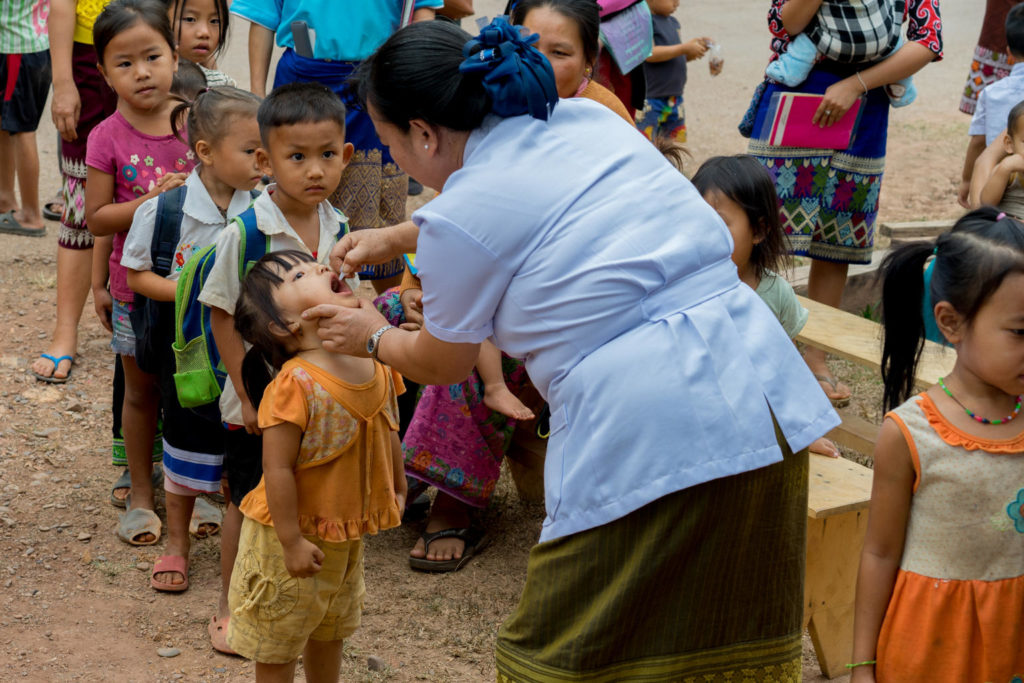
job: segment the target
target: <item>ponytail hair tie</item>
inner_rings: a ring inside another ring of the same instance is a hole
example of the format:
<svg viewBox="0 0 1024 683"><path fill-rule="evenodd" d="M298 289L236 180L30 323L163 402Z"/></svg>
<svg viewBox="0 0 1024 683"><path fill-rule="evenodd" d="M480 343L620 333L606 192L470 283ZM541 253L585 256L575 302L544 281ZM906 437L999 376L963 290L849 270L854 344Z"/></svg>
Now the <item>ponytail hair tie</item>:
<svg viewBox="0 0 1024 683"><path fill-rule="evenodd" d="M1005 218L1006 218L1007 214L1004 212L999 212L997 216L996 215L996 220L997 222Z"/></svg>
<svg viewBox="0 0 1024 683"><path fill-rule="evenodd" d="M532 45L540 38L536 33L524 37L521 27L512 27L504 17L499 16L481 30L479 35L467 42L463 50L464 61L460 65L460 73L481 75L483 86L491 100L491 111L499 116L508 117L529 113L533 117L546 121L558 100L554 76L549 61Z"/></svg>

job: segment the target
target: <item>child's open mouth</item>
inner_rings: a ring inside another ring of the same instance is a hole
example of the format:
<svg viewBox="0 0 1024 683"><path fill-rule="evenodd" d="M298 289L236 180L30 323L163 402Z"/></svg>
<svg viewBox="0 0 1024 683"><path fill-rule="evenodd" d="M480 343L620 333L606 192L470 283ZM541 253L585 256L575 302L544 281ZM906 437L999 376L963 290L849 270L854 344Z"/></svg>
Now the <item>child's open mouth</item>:
<svg viewBox="0 0 1024 683"><path fill-rule="evenodd" d="M330 286L333 293L351 293L351 291L347 284L342 281L337 275L331 275Z"/></svg>

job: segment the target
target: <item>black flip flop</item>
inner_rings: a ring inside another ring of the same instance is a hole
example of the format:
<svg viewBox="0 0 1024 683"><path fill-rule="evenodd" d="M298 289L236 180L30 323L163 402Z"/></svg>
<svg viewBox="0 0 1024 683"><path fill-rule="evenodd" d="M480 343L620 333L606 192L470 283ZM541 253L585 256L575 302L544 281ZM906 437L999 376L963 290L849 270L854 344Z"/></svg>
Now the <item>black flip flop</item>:
<svg viewBox="0 0 1024 683"><path fill-rule="evenodd" d="M43 217L49 220L56 221L62 219L63 202L57 199L50 200L44 206L42 212ZM54 207L61 207L60 212Z"/></svg>
<svg viewBox="0 0 1024 683"><path fill-rule="evenodd" d="M45 228L28 228L23 226L14 218L13 211L0 214L0 233L5 233L25 236L44 237L46 233Z"/></svg>
<svg viewBox="0 0 1024 683"><path fill-rule="evenodd" d="M441 538L457 538L463 540L465 544L462 557L457 559L434 561L423 558L409 557L409 563L411 568L419 571L440 573L458 571L476 554L483 550L491 540L484 530L474 527L456 529L452 528L432 533L424 533L421 537L424 542L424 550L428 552L430 543Z"/></svg>

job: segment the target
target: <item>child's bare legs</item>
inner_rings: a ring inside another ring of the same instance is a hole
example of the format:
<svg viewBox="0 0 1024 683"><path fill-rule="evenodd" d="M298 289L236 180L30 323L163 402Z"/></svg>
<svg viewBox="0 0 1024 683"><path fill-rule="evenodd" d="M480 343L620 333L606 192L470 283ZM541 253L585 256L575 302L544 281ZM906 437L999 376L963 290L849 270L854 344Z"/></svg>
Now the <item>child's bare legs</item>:
<svg viewBox="0 0 1024 683"><path fill-rule="evenodd" d="M811 265L808 283L808 297L815 301L839 308L846 283L848 264L830 262L814 259ZM826 363L826 354L823 350L808 346L803 353L805 361L815 376L831 378L831 373ZM838 381L833 389L828 381L819 379L819 383L830 400L848 400L851 395L850 388Z"/></svg>
<svg viewBox="0 0 1024 683"><path fill-rule="evenodd" d="M131 490L130 509L140 508L154 510L154 494L152 484L152 451L157 419L159 400L155 377L141 370L132 356L121 355L125 377L125 394L122 415L122 421L126 453L131 480ZM138 538L143 542L155 540L150 534L144 534Z"/></svg>
<svg viewBox="0 0 1024 683"><path fill-rule="evenodd" d="M257 683L290 683L294 681L294 677L297 661L297 659L283 664L272 664L255 662L255 679Z"/></svg>
<svg viewBox="0 0 1024 683"><path fill-rule="evenodd" d="M318 641L310 639L307 643L303 653L304 672L307 683L335 683L339 680L341 660L343 655L343 640L329 641ZM289 683L293 681L297 660L282 664L255 663L256 683Z"/></svg>
<svg viewBox="0 0 1024 683"><path fill-rule="evenodd" d="M188 558L190 550L190 539L188 530L196 497L192 495L183 495L165 491L166 500L167 532L167 543L165 548L164 555ZM155 573L153 577L156 582L175 585L179 585L185 582L187 577L183 576L177 571Z"/></svg>
<svg viewBox="0 0 1024 683"><path fill-rule="evenodd" d="M17 209L17 202L15 194L15 179L16 171L14 147L12 136L4 131L0 131L0 213L5 213Z"/></svg>
<svg viewBox="0 0 1024 683"><path fill-rule="evenodd" d="M218 621L228 620L230 616L230 610L228 604L228 597L232 572L237 554L243 516L238 507L229 501L222 521L221 538L221 551L220 562L222 586L217 613Z"/></svg>
<svg viewBox="0 0 1024 683"><path fill-rule="evenodd" d="M16 175L20 192L21 210L15 210L14 219L24 227L43 229L44 223L40 208L38 192L39 172L39 162L35 131L12 134L0 130L0 159L6 160L0 167L0 213L16 209L14 193L14 179Z"/></svg>
<svg viewBox="0 0 1024 683"><path fill-rule="evenodd" d="M341 661L343 654L343 640L327 641L319 641L310 639L307 643L303 655L304 669L307 683L335 683L339 680Z"/></svg>
<svg viewBox="0 0 1024 683"><path fill-rule="evenodd" d="M483 402L490 409L517 420L528 420L533 418L534 414L510 391L505 383L501 365L501 351L489 341L484 341L481 345L476 367L484 385L484 393Z"/></svg>

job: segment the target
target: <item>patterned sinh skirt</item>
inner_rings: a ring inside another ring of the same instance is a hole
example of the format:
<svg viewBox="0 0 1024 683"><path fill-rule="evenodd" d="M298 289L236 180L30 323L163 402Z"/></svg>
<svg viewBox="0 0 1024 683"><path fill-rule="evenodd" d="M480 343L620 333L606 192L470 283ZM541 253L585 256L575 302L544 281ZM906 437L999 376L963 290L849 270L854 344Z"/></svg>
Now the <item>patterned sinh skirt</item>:
<svg viewBox="0 0 1024 683"><path fill-rule="evenodd" d="M483 508L488 505L500 477L501 464L509 448L516 423L514 419L493 411L483 403L483 383L475 369L465 381L451 385L423 385L411 422L402 441L406 474L473 507ZM523 362L502 354L502 367L505 380L511 391L518 395L530 384ZM395 326L405 322L398 289L392 288L376 299L375 303L384 316Z"/></svg>
<svg viewBox="0 0 1024 683"><path fill-rule="evenodd" d="M850 147L844 150L814 149L772 146L761 133L773 92L784 91L820 94L843 77L818 66L798 89L768 84L758 108L747 153L762 162L773 176L779 199L781 222L789 238L792 253L826 261L854 264L870 264L886 150L889 102L883 90L878 88L868 92Z"/></svg>
<svg viewBox="0 0 1024 683"><path fill-rule="evenodd" d="M1012 67L1009 54L997 51L977 45L974 51L972 62L969 70L959 107L961 112L973 115L980 92L988 85L1008 76Z"/></svg>
<svg viewBox="0 0 1024 683"><path fill-rule="evenodd" d="M73 43L72 56L72 75L81 100L81 107L76 130L77 138L73 141L62 141L60 159L62 178L61 194L64 206L58 238L59 246L70 249L92 249L94 240L86 225L84 208L87 167L85 161L88 136L92 129L116 111L117 97L107 84L96 65L96 53L93 46L80 43Z"/></svg>
<svg viewBox="0 0 1024 683"><path fill-rule="evenodd" d="M499 683L535 683L563 681L621 681L718 683L744 681L753 683L798 682L801 676L801 635L805 554L808 451L792 453L776 429L785 458L778 464L706 483L671 494L609 524L537 545L530 552L526 583L518 607L499 631L496 656Z"/></svg>
<svg viewBox="0 0 1024 683"><path fill-rule="evenodd" d="M302 57L289 48L281 56L275 74L274 87L291 82L318 82L328 87L340 96L346 107L346 142L352 143L355 149L352 159L344 171L339 185L329 200L346 215L350 228L354 230L383 227L405 221L408 177L395 163L386 147L380 141L368 113L363 110L347 81L361 62L316 60ZM404 271L404 260L398 258L386 263L367 267L359 276L364 279L382 279L389 278Z"/></svg>

